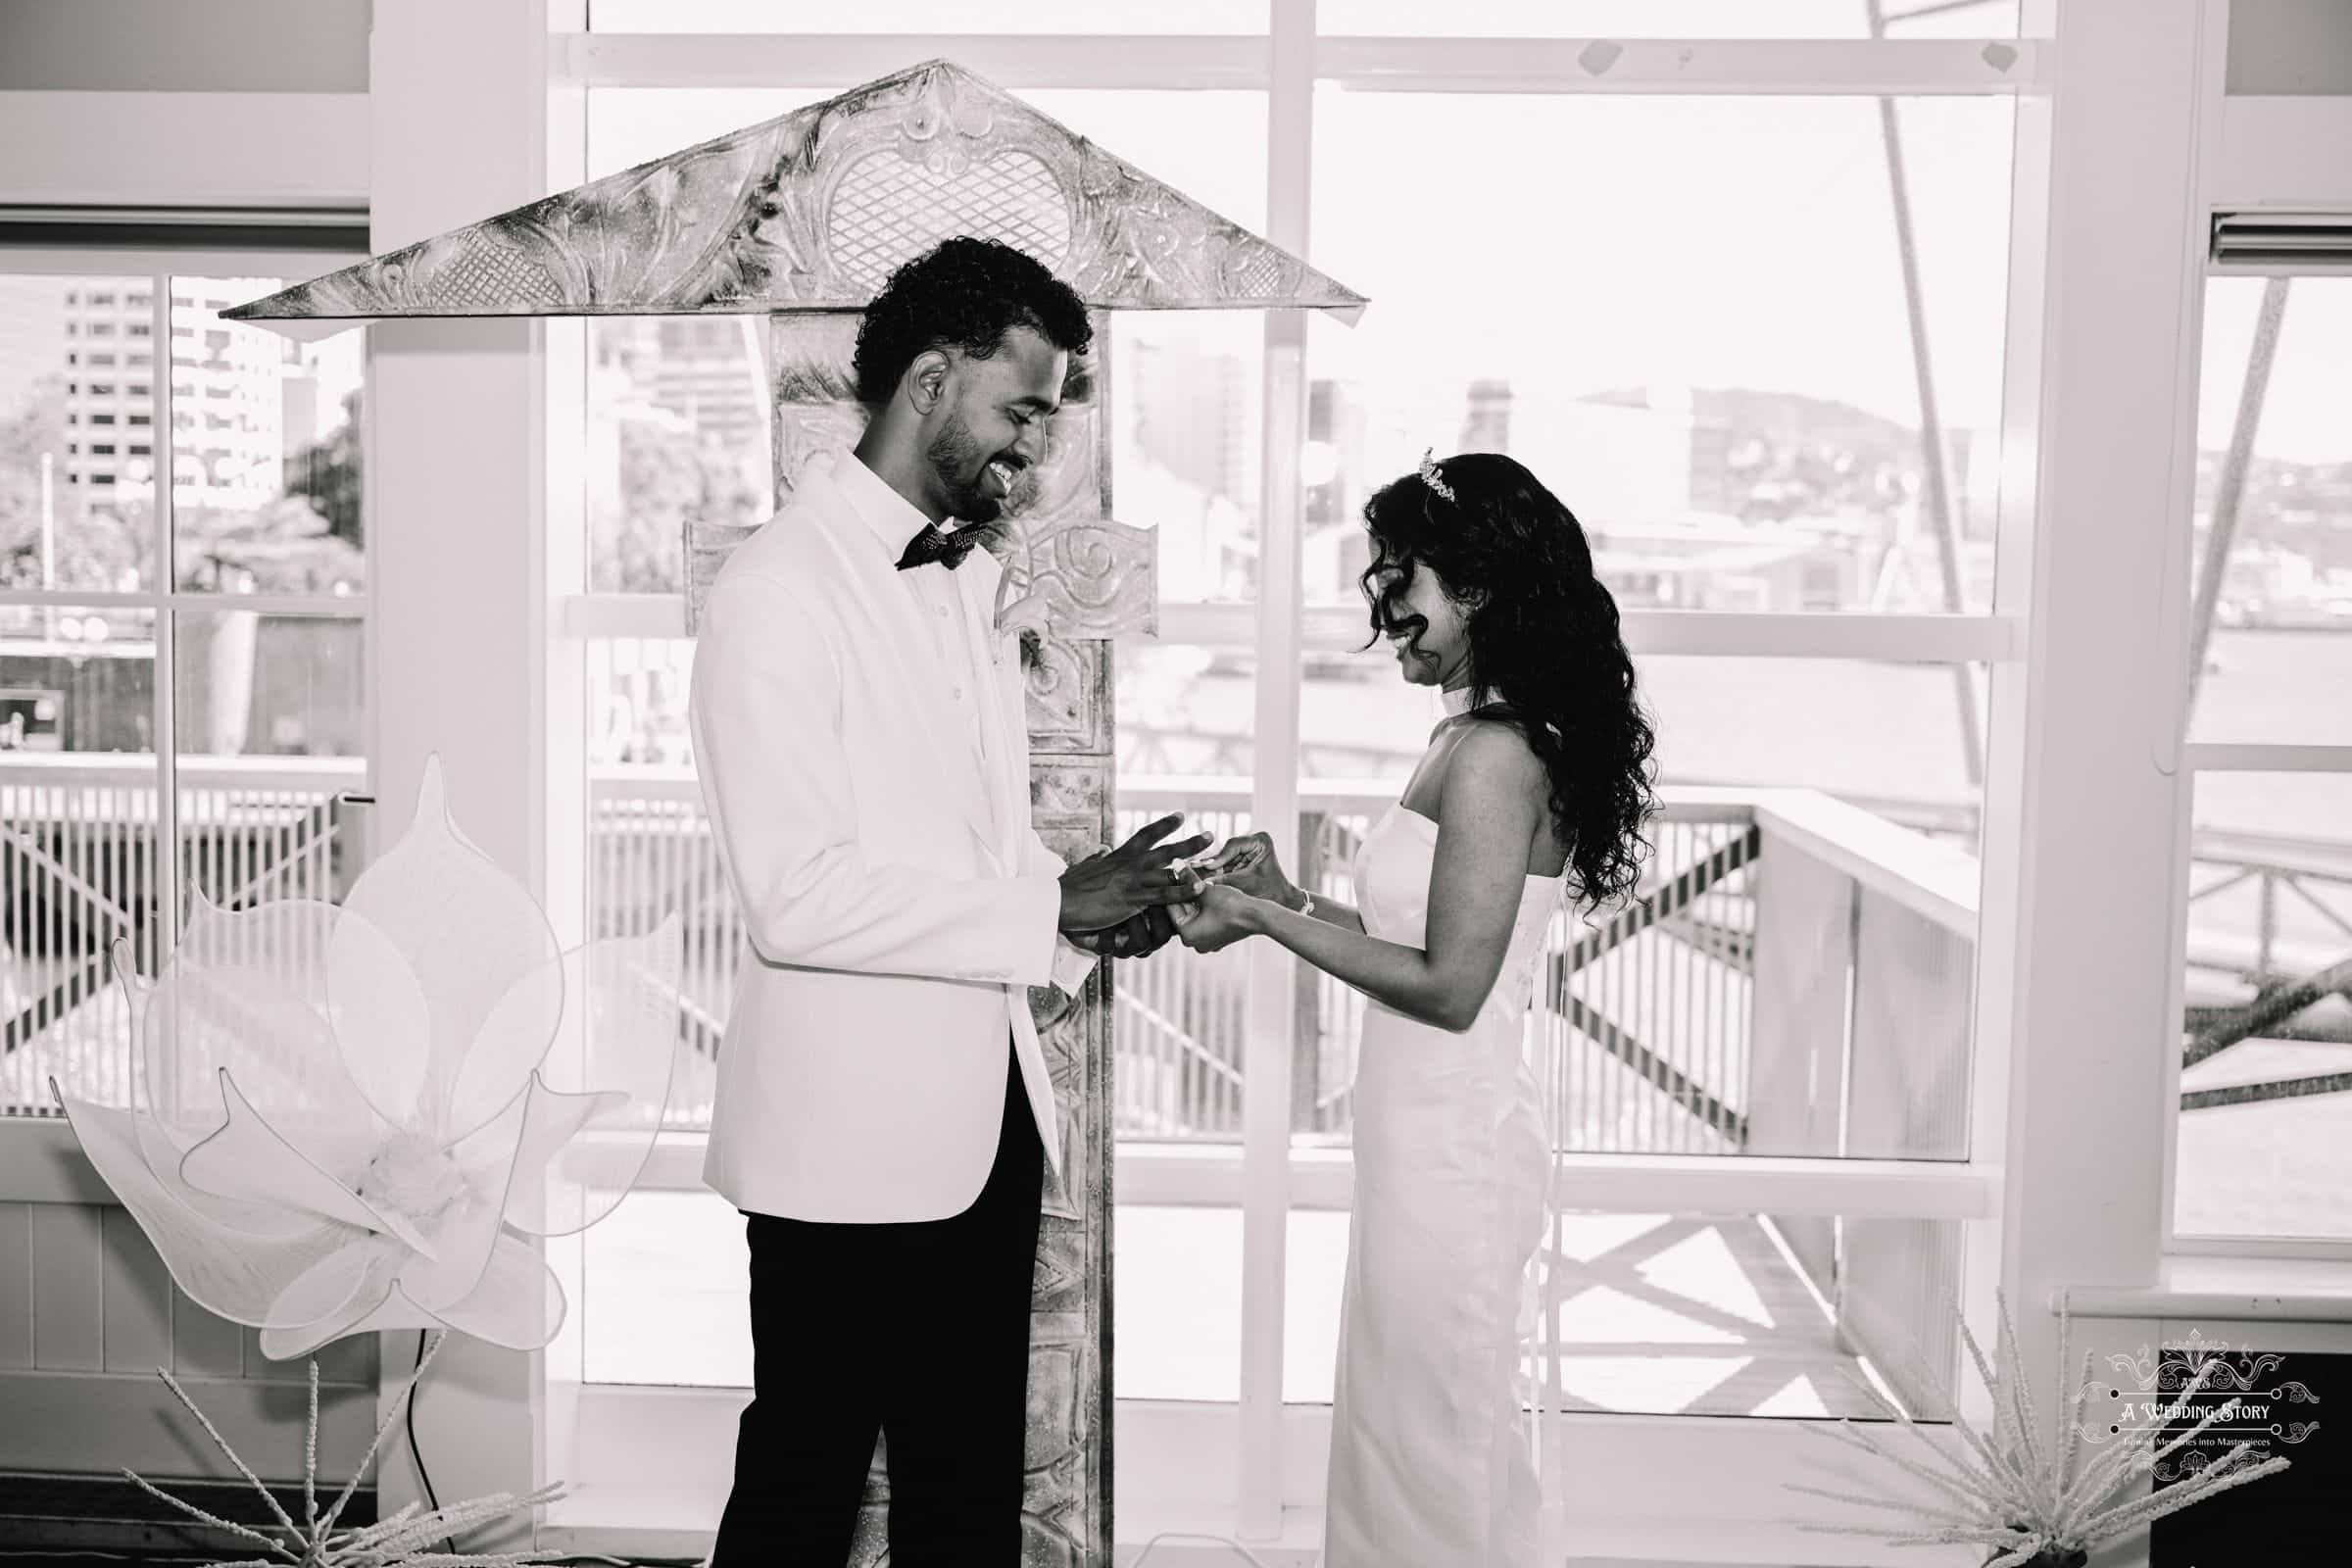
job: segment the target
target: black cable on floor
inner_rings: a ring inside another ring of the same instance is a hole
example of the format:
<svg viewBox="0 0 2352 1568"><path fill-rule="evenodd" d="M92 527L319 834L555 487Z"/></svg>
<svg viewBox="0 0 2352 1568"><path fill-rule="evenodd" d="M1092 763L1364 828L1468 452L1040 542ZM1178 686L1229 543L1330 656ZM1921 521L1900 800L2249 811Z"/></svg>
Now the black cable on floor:
<svg viewBox="0 0 2352 1568"><path fill-rule="evenodd" d="M418 1346L404 1414L408 1441L424 1494L428 1509L437 1512L440 1507L417 1443L414 1419L420 1384L416 1374L421 1368L426 1350L428 1330L419 1329ZM444 1537L444 1544L450 1555L458 1555L454 1537Z"/></svg>

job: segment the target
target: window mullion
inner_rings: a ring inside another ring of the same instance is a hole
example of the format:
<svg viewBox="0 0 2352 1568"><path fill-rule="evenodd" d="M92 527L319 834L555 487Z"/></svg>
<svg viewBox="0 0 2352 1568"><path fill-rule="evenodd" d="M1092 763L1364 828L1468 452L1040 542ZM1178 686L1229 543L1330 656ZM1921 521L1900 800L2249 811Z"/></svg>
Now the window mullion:
<svg viewBox="0 0 2352 1568"><path fill-rule="evenodd" d="M1241 1412L1237 1533L1246 1539L1274 1540L1281 1534L1284 1314L1287 1286L1291 1063L1295 1043L1296 959L1274 944L1254 944L1250 955L1245 1061ZM1277 311L1266 315L1263 370L1261 480L1252 800L1252 826L1271 835L1278 855L1297 863L1301 593L1299 449L1305 432L1304 313ZM1312 127L1315 0L1273 0L1267 55L1268 235L1298 256L1306 253Z"/></svg>
<svg viewBox="0 0 2352 1568"><path fill-rule="evenodd" d="M182 896L176 752L176 564L174 508L175 481L174 367L172 328L172 273L166 269L153 274L153 336L151 395L155 426L151 518L155 593L152 730L156 756L156 872L159 947L152 956L157 969L177 945Z"/></svg>

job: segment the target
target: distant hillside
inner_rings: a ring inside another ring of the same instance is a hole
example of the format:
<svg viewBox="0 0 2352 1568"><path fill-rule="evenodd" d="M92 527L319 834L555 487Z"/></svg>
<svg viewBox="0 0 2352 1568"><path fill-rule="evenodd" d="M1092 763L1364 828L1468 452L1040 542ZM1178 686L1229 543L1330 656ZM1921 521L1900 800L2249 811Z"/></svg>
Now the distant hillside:
<svg viewBox="0 0 2352 1568"><path fill-rule="evenodd" d="M1826 449L1846 452L1865 464L1915 466L1919 436L1915 429L1847 404L1791 393L1744 388L1691 389L1691 411L1702 420L1722 422L1736 444L1742 439L1758 439L1774 447ZM1636 407L1648 406L1648 393L1633 387L1598 394L1590 401Z"/></svg>

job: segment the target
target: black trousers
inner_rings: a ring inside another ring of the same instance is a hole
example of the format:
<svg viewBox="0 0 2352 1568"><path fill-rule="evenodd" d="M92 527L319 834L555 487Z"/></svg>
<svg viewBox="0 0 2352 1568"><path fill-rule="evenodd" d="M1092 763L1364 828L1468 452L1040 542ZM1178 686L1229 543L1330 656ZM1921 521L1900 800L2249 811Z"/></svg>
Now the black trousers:
<svg viewBox="0 0 2352 1568"><path fill-rule="evenodd" d="M898 1224L836 1224L748 1215L755 1395L740 1420L732 1492L720 1525L712 1568L844 1568L878 1433L885 1435L889 1483L888 1534L892 1568L1013 1568L1019 1561L1032 1280L1042 1196L1043 1152L1018 1068L1010 1056L998 1152L983 1190L969 1209L943 1220Z"/></svg>

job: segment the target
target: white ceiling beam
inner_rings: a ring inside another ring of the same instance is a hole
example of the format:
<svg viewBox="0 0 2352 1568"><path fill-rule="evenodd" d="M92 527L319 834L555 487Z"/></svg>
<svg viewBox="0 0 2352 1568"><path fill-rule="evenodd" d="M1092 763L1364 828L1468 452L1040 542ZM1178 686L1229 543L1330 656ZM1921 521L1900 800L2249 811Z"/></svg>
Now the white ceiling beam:
<svg viewBox="0 0 2352 1568"><path fill-rule="evenodd" d="M1314 43L1314 75L1355 90L1464 92L1841 95L1978 95L2047 91L2050 55L2038 41L1990 39L1706 40L1530 38L1323 37ZM556 39L554 70L570 84L609 88L850 86L932 58L950 58L1011 91L1063 88L1264 90L1268 80L1267 40L1257 35L1166 35L581 33Z"/></svg>

